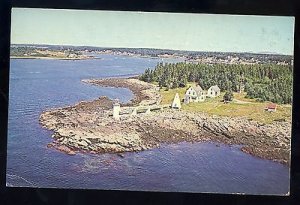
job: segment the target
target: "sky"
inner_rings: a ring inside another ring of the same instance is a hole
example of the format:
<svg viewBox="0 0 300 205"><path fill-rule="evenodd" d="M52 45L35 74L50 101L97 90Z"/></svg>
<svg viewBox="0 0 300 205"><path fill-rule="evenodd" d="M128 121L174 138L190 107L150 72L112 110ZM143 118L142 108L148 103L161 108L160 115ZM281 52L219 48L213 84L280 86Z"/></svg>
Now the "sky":
<svg viewBox="0 0 300 205"><path fill-rule="evenodd" d="M294 17L230 15L174 13L152 12L105 11L70 10L19 8L13 8L12 13L12 19L11 44L39 44L62 45L88 46L107 47L152 48L198 51L230 52L277 53L282 54L293 55L294 41Z"/></svg>

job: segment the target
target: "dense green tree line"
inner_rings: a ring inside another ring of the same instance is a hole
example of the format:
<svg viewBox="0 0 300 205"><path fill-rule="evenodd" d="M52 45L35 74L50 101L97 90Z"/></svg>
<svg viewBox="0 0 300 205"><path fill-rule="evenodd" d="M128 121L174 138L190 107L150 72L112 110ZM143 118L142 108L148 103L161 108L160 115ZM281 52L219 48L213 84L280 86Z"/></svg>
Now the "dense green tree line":
<svg viewBox="0 0 300 205"><path fill-rule="evenodd" d="M256 98L261 101L271 101L277 103L291 103L292 93L292 66L288 65L266 64L255 64L251 65L233 64L216 64L212 65L204 64L198 64L179 62L181 63L160 63L153 69L146 69L144 74L140 75L140 79L147 82L158 82L160 87L166 87L167 89L180 87L184 87L187 82L196 82L200 84L202 88L207 89L213 85L218 85L222 91L231 91L238 92L242 87L246 93L247 91L247 97L252 98Z"/></svg>

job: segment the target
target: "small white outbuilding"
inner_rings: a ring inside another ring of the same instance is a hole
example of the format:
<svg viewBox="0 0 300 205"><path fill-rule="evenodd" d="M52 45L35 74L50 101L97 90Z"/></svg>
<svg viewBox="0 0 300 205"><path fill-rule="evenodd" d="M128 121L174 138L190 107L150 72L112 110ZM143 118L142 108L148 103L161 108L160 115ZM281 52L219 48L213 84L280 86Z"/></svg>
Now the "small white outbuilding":
<svg viewBox="0 0 300 205"><path fill-rule="evenodd" d="M216 97L220 95L220 89L217 85L213 85L215 86L212 86L208 89L207 94L208 97L212 97L210 98Z"/></svg>

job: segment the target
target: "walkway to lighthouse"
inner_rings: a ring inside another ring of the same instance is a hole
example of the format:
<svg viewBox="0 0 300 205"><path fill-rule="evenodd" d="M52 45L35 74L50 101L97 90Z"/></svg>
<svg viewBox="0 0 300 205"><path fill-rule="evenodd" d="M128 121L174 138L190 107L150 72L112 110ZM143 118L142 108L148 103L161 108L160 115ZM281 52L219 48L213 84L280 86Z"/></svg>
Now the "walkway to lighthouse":
<svg viewBox="0 0 300 205"><path fill-rule="evenodd" d="M159 111L168 108L170 108L170 105L168 104L164 104L166 105L152 105L144 106L128 107L123 107L120 112L120 115L124 114L128 114L132 115L141 114L143 113L148 114L153 111Z"/></svg>
<svg viewBox="0 0 300 205"><path fill-rule="evenodd" d="M133 107L121 107L120 110L116 110L114 106L113 111L114 112L118 112L116 116L122 117L123 116L125 117L138 115L141 114L149 114L154 111L161 111L161 110L170 108L170 106L169 104L165 104L163 105L150 105L146 106L142 105Z"/></svg>

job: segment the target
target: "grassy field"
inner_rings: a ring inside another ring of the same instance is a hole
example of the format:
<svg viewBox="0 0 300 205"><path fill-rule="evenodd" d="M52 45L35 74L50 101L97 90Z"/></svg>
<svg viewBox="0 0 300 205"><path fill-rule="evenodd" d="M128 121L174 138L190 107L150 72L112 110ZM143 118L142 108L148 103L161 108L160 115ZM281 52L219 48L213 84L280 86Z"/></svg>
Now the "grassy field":
<svg viewBox="0 0 300 205"><path fill-rule="evenodd" d="M186 104L182 103L182 109L187 111L196 112L203 112L212 115L226 116L235 117L245 117L259 122L266 123L271 123L275 120L291 120L291 105L277 105L277 112L270 112L263 110L269 102L258 102L254 99L249 99L245 98L246 93L234 93L234 101L226 104L222 101L224 93L220 93L222 94L218 97L214 98L208 98L203 102L192 103ZM177 92L182 100L187 88L178 88L176 89L171 89L167 91L163 89L159 90L162 96L162 104L171 104L172 100Z"/></svg>

